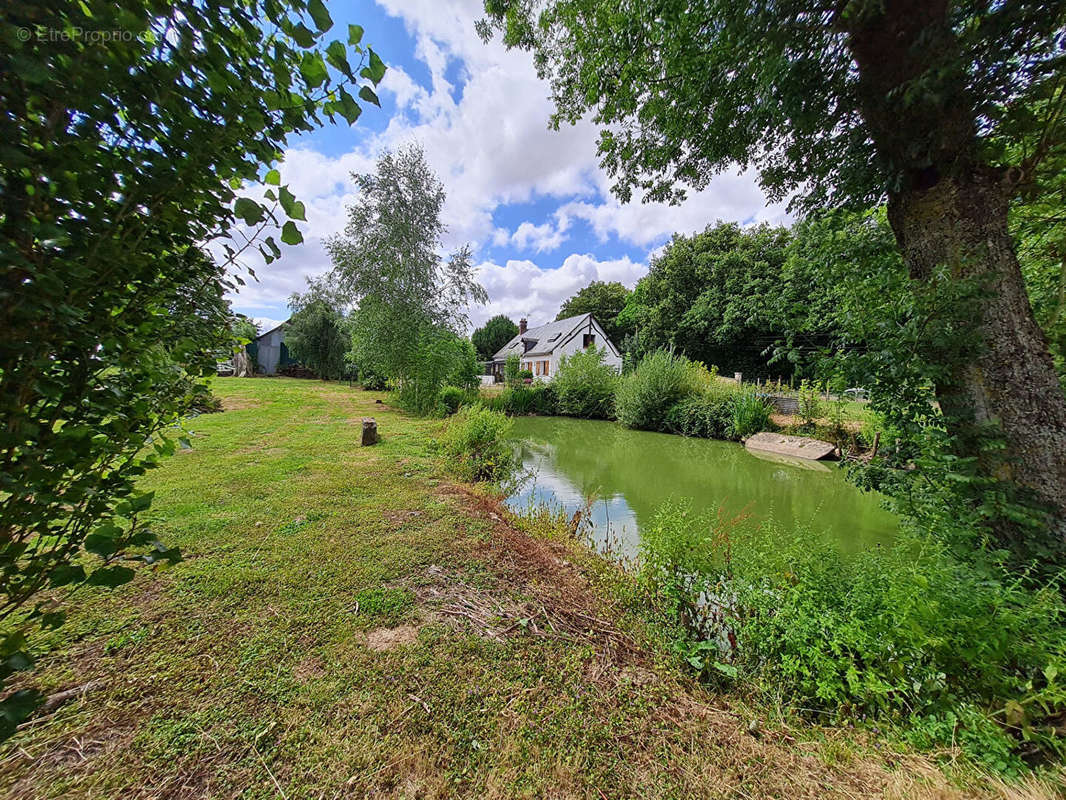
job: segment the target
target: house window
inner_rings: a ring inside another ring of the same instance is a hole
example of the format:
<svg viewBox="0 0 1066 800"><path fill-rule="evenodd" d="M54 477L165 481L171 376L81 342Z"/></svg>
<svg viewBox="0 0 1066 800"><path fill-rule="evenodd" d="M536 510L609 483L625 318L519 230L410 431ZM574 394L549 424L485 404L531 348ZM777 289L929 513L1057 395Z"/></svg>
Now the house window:
<svg viewBox="0 0 1066 800"><path fill-rule="evenodd" d="M544 376L549 376L549 360L545 360L541 362L542 370L541 374Z"/></svg>
<svg viewBox="0 0 1066 800"><path fill-rule="evenodd" d="M583 348L588 348L595 345L595 334L588 333L583 335Z"/></svg>

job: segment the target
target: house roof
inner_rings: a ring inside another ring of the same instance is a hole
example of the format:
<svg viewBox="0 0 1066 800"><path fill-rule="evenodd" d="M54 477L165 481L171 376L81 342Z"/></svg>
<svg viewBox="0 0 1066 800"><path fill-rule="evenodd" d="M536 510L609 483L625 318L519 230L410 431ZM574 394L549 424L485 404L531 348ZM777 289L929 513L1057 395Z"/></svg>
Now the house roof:
<svg viewBox="0 0 1066 800"><path fill-rule="evenodd" d="M255 341L259 341L261 339L274 332L284 328L288 324L289 320L286 320L272 328L256 336Z"/></svg>
<svg viewBox="0 0 1066 800"><path fill-rule="evenodd" d="M588 313L581 315L551 322L535 328L529 328L524 334L520 333L514 337L492 357L494 361L502 361L513 354L525 357L550 354L556 347L567 339L569 334L586 322L592 315ZM535 343L526 352L523 341L531 341Z"/></svg>

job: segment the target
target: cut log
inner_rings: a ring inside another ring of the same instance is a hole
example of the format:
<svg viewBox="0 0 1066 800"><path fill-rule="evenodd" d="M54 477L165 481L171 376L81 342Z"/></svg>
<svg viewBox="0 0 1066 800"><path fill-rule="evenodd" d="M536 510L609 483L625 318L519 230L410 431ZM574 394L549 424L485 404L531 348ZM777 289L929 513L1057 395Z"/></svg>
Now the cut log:
<svg viewBox="0 0 1066 800"><path fill-rule="evenodd" d="M834 444L809 438L766 432L762 432L749 437L744 443L749 449L774 453L795 458L801 458L811 460L819 460L832 456L836 448Z"/></svg>
<svg viewBox="0 0 1066 800"><path fill-rule="evenodd" d="M362 418L362 425L361 445L364 446L372 445L378 442L377 424L375 418Z"/></svg>

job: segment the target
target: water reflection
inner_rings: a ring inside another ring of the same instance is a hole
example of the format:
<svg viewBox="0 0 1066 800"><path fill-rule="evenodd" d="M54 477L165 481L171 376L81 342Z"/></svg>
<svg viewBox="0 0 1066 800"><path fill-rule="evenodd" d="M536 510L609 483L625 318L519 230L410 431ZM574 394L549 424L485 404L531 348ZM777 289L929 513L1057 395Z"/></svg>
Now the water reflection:
<svg viewBox="0 0 1066 800"><path fill-rule="evenodd" d="M586 499L593 498L590 517L597 546L619 548L626 555L636 554L641 528L649 523L657 507L671 499L689 499L697 511L713 511L720 506L728 515L748 514L752 525L772 517L787 531L799 524L809 526L815 534L834 541L847 553L890 540L898 529L895 517L881 507L879 497L855 489L836 469L824 465L752 454L737 444L626 430L612 423L561 418L527 417L515 419L515 435L521 460L530 477L507 501L513 508L526 508L531 502L562 506L570 514L586 506Z"/></svg>

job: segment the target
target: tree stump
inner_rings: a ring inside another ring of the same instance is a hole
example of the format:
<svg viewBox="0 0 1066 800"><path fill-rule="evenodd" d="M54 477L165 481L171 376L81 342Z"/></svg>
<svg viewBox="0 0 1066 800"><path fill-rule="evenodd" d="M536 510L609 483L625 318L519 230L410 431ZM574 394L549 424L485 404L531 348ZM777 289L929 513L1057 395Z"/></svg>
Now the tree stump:
<svg viewBox="0 0 1066 800"><path fill-rule="evenodd" d="M362 423L361 446L368 446L377 443L379 440L377 429L377 424L375 418L363 418Z"/></svg>

